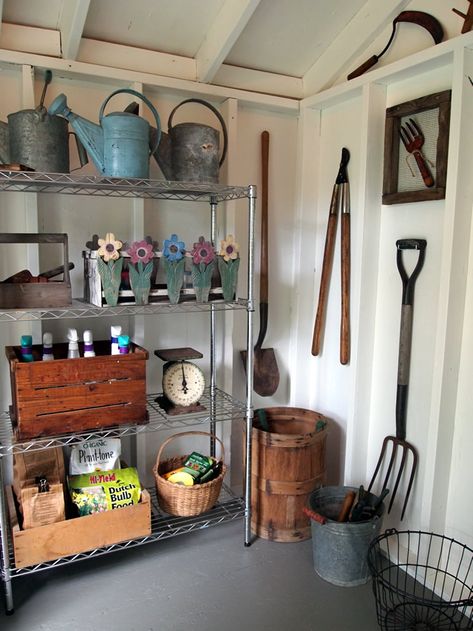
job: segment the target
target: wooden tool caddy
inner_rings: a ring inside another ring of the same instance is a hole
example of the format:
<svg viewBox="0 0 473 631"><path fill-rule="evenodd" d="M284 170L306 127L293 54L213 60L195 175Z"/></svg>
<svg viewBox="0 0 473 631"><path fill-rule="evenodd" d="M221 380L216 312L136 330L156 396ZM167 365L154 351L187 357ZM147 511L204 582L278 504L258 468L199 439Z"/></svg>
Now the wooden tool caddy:
<svg viewBox="0 0 473 631"><path fill-rule="evenodd" d="M0 233L0 244L48 244L55 243L63 245L63 253L64 269L62 281L53 280L46 282L0 283L0 308L9 309L52 308L71 306L72 302L71 284L69 275L68 242L67 233L47 233L43 234L23 233Z"/></svg>
<svg viewBox="0 0 473 631"><path fill-rule="evenodd" d="M15 431L15 437L20 440L134 423L139 424L146 423L148 419L146 404L146 363L149 351L131 342L130 354L110 355L110 341L95 341L94 346L96 357L67 359L67 343L53 344L54 361L41 361L42 349L40 345L33 345L33 362L22 362L20 346L6 346L5 350L10 366L12 397L11 415ZM83 346L79 343L80 354L83 355Z"/></svg>

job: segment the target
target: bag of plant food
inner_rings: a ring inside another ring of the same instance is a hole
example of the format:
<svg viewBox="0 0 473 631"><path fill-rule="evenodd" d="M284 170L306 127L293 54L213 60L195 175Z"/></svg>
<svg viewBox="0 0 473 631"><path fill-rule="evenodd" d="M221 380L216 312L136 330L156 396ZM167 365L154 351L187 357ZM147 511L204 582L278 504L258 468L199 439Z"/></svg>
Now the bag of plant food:
<svg viewBox="0 0 473 631"><path fill-rule="evenodd" d="M72 476L68 476L68 486L72 501L78 508L79 516L87 515L137 504L141 496L141 487L137 471L133 466L128 468L105 471L95 471L90 473Z"/></svg>
<svg viewBox="0 0 473 631"><path fill-rule="evenodd" d="M71 448L69 464L69 475L78 475L95 471L106 471L120 468L121 442L119 438L93 438L74 445Z"/></svg>

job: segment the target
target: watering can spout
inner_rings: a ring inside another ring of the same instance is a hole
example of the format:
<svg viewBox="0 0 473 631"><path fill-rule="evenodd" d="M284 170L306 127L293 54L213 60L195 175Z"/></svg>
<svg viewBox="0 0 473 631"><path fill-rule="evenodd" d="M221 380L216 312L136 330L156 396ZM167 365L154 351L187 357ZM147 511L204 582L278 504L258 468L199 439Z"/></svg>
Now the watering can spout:
<svg viewBox="0 0 473 631"><path fill-rule="evenodd" d="M104 135L102 127L72 112L68 106L65 94L60 94L53 101L48 110L49 114L62 116L67 119L90 156L99 172L103 174L105 169L104 158Z"/></svg>

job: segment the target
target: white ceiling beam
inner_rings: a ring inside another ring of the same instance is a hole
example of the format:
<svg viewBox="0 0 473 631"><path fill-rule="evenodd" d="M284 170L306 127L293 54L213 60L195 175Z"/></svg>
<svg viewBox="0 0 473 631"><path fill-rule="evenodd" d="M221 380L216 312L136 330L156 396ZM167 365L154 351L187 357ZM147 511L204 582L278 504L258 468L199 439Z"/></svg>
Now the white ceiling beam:
<svg viewBox="0 0 473 631"><path fill-rule="evenodd" d="M76 59L78 52L90 4L90 0L65 0L63 3L59 26L61 35L62 51L62 55L64 59Z"/></svg>
<svg viewBox="0 0 473 631"><path fill-rule="evenodd" d="M215 20L208 31L204 40L195 57L197 72L197 80L206 83L210 83L221 65L257 7L261 0L225 0L223 5Z"/></svg>
<svg viewBox="0 0 473 631"><path fill-rule="evenodd" d="M118 44L110 43L86 38L82 38L77 58L78 61L87 63L113 67L165 76L174 77L196 81L196 67L195 60L190 58Z"/></svg>
<svg viewBox="0 0 473 631"><path fill-rule="evenodd" d="M377 0L369 0L306 73L303 78L305 96L311 96L332 85L334 80L369 46L377 35L409 4L411 0L389 0L389 2L381 2Z"/></svg>
<svg viewBox="0 0 473 631"><path fill-rule="evenodd" d="M30 64L36 68L47 68L52 70L57 78L66 77L70 79L84 80L110 86L115 88L122 85L126 86L134 82L142 82L145 92L152 93L173 92L187 97L199 95L203 98L220 102L229 98L238 99L240 103L262 108L268 111L277 111L297 115L299 111L299 100L233 88L199 83L192 81L111 67L85 63L78 61L20 52L0 49L0 69L3 63L9 65L13 64L18 65Z"/></svg>
<svg viewBox="0 0 473 631"><path fill-rule="evenodd" d="M60 35L59 31L50 29L37 28L12 24L4 22L0 34L0 48L9 50L57 57L61 57Z"/></svg>

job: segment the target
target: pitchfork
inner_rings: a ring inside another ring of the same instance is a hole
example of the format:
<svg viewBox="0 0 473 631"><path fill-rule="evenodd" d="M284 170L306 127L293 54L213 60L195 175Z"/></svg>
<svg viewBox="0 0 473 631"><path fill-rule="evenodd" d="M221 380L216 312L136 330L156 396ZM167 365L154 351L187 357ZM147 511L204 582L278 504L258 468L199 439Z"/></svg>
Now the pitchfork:
<svg viewBox="0 0 473 631"><path fill-rule="evenodd" d="M410 118L406 123L404 127L401 125L399 133L407 152L413 154L426 187L432 187L434 184L434 180L420 148L424 145L424 136L420 128L414 119Z"/></svg>
<svg viewBox="0 0 473 631"><path fill-rule="evenodd" d="M400 239L396 242L397 252L397 266L401 277L403 290L402 295L401 320L400 332L396 402L396 436L385 436L382 448L368 491L372 488L383 461L388 451L388 445L392 445L391 455L382 487L381 495L387 487L395 463L399 448L402 450L401 460L391 497L388 512L390 512L410 453L411 455L412 465L401 515L401 520L403 519L417 468L418 458L415 447L406 440L406 415L412 335L413 305L415 282L423 266L427 242L423 239ZM403 265L402 256L403 250L418 250L418 257L416 265L409 277Z"/></svg>

